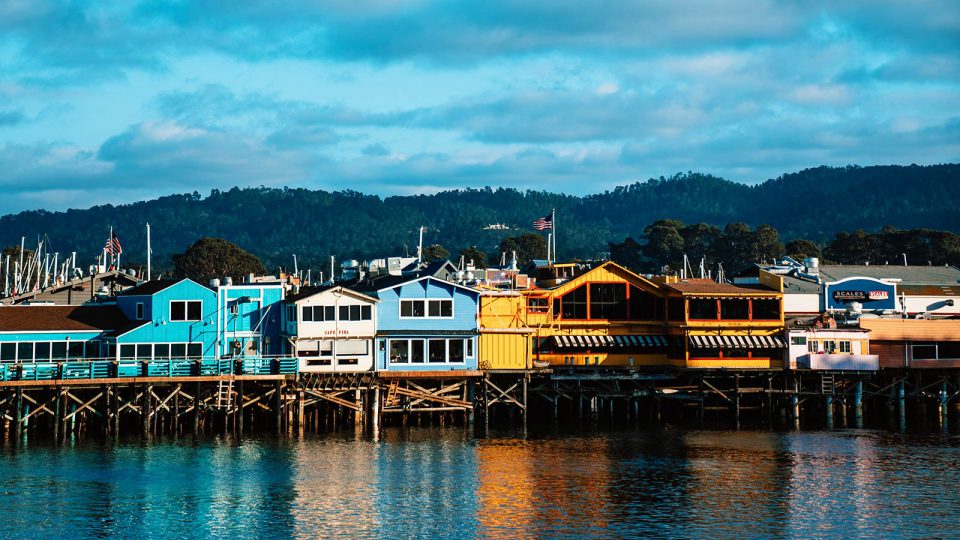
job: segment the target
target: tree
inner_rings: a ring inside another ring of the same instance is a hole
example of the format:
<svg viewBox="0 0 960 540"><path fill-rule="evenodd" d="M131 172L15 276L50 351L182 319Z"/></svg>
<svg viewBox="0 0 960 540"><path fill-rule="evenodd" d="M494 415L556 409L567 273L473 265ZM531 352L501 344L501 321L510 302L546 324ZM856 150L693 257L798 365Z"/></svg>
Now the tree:
<svg viewBox="0 0 960 540"><path fill-rule="evenodd" d="M811 257L819 258L822 257L821 249L812 241L804 239L796 239L787 243L785 247L785 251L788 256L796 260L801 262L805 259Z"/></svg>
<svg viewBox="0 0 960 540"><path fill-rule="evenodd" d="M608 243L611 260L628 268L636 272L642 272L645 268L645 261L643 255L643 247L635 240L631 237L627 237L622 243L616 243L612 242Z"/></svg>
<svg viewBox="0 0 960 540"><path fill-rule="evenodd" d="M510 253L515 251L517 255L518 265L524 265L534 259L545 259L547 254L547 245L546 240L543 236L533 233L528 233L515 237L511 236L504 239L499 243L498 250L501 252L506 252L509 260Z"/></svg>
<svg viewBox="0 0 960 540"><path fill-rule="evenodd" d="M445 248L437 243L423 248L422 259L425 262L430 262L440 260L447 260L451 253Z"/></svg>
<svg viewBox="0 0 960 540"><path fill-rule="evenodd" d="M472 246L461 250L460 255L468 264L471 260L476 268L486 268L487 264L487 255L475 246Z"/></svg>
<svg viewBox="0 0 960 540"><path fill-rule="evenodd" d="M651 270L659 273L665 266L675 270L680 268L685 246L684 241L677 229L665 224L654 225L645 229L648 242L643 248L643 253L653 266Z"/></svg>
<svg viewBox="0 0 960 540"><path fill-rule="evenodd" d="M230 277L238 281L243 277L251 273L261 275L266 273L266 269L258 258L234 244L224 239L205 237L197 241L181 254L173 255L172 260L174 268L174 273L177 278L187 277L201 283L205 283L214 278Z"/></svg>

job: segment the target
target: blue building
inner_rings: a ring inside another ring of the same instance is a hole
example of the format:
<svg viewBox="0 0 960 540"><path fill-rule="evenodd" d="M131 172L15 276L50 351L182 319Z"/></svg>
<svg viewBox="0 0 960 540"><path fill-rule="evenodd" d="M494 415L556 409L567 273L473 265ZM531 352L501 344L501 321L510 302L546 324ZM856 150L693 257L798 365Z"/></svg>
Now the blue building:
<svg viewBox="0 0 960 540"><path fill-rule="evenodd" d="M183 358L217 358L216 342L218 334L218 324L217 296L214 291L189 279L184 279L177 281L149 281L125 291L117 296L117 306L130 322L125 325L105 335L112 354L107 355L117 359L156 360Z"/></svg>
<svg viewBox="0 0 960 540"><path fill-rule="evenodd" d="M253 283L238 285L222 285L217 288L216 325L219 330L217 354L221 357L235 356L256 357L272 357L281 355L285 349L281 338L282 308L284 289L278 281L274 283Z"/></svg>
<svg viewBox="0 0 960 540"><path fill-rule="evenodd" d="M18 305L14 306L0 306L0 363L53 362L63 360L96 360L109 356L105 334L128 324L128 320L116 306L66 306L44 305Z"/></svg>
<svg viewBox="0 0 960 540"><path fill-rule="evenodd" d="M378 298L375 361L375 370L412 371L476 370L478 365L477 347L479 303L479 291L430 276L386 276L351 287L359 292Z"/></svg>

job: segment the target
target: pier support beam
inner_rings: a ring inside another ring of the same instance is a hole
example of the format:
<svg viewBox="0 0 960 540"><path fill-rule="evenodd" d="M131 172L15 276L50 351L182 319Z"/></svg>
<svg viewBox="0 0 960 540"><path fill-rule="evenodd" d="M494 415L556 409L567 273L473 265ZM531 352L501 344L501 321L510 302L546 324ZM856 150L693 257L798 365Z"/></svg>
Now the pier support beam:
<svg viewBox="0 0 960 540"><path fill-rule="evenodd" d="M941 430L945 433L949 431L948 412L948 406L949 400L946 379L941 382L939 397L940 404L939 405L939 414Z"/></svg>
<svg viewBox="0 0 960 540"><path fill-rule="evenodd" d="M792 416L792 420L794 429L799 430L800 428L800 414L799 391L799 381L794 377L792 387L792 393L790 397Z"/></svg>
<svg viewBox="0 0 960 540"><path fill-rule="evenodd" d="M905 387L905 380L900 380L896 387L898 407L898 425L900 431L905 431L906 427L906 410Z"/></svg>
<svg viewBox="0 0 960 540"><path fill-rule="evenodd" d="M855 385L854 396L854 408L855 426L858 430L863 428L863 380L858 378Z"/></svg>
<svg viewBox="0 0 960 540"><path fill-rule="evenodd" d="M826 429L831 430L834 428L834 414L833 407L834 409L833 397L832 393L825 396Z"/></svg>

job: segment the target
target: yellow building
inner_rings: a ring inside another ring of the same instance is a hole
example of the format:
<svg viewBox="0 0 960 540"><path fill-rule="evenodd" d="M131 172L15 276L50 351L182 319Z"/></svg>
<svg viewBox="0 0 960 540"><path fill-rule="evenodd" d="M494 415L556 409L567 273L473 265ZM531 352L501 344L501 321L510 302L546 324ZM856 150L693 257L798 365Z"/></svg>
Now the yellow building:
<svg viewBox="0 0 960 540"><path fill-rule="evenodd" d="M762 271L759 285L735 285L715 282L706 279L666 280L661 284L667 295L667 318L671 326L671 335L681 337L684 349L682 353L682 366L690 368L781 368L786 345L782 337L784 325L782 303L782 280L777 276Z"/></svg>
<svg viewBox="0 0 960 540"><path fill-rule="evenodd" d="M525 299L518 291L491 291L482 293L480 297L479 326L480 337L479 350L479 368L485 370L522 370L532 368L530 349L530 336L532 331L525 323Z"/></svg>
<svg viewBox="0 0 960 540"><path fill-rule="evenodd" d="M531 330L530 347L534 366L659 366L673 364L670 359L682 345L668 337L664 293L658 285L612 262L607 262L550 289L524 290L526 326Z"/></svg>

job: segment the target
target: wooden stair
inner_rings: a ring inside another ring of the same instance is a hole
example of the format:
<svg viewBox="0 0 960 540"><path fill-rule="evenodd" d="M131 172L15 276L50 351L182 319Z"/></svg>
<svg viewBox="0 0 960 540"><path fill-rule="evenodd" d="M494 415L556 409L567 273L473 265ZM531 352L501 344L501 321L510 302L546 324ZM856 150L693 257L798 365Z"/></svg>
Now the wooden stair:
<svg viewBox="0 0 960 540"><path fill-rule="evenodd" d="M218 409L230 411L234 405L234 397L235 393L233 389L233 380L220 380L217 393L216 406Z"/></svg>
<svg viewBox="0 0 960 540"><path fill-rule="evenodd" d="M835 390L835 378L834 374L830 373L825 373L821 375L821 391L823 395L833 395Z"/></svg>

